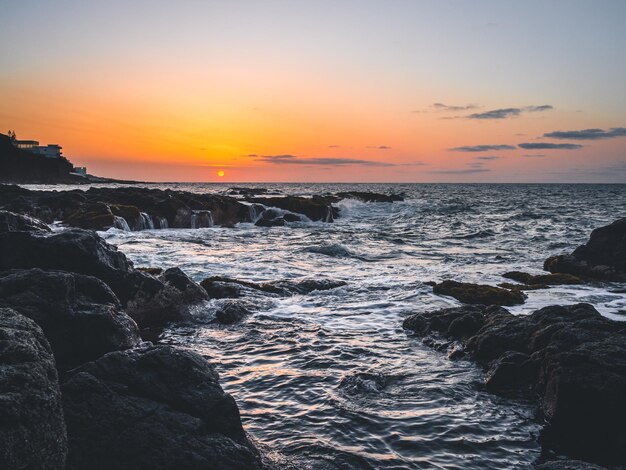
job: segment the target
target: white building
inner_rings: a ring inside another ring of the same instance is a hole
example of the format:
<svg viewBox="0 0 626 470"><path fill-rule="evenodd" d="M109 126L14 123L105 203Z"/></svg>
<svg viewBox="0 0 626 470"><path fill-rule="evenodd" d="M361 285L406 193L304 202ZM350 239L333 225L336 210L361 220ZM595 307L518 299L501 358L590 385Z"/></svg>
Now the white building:
<svg viewBox="0 0 626 470"><path fill-rule="evenodd" d="M36 154L51 158L58 158L62 155L61 151L62 147L56 144L40 145L38 141L30 140L15 140L14 144L16 147L30 152Z"/></svg>

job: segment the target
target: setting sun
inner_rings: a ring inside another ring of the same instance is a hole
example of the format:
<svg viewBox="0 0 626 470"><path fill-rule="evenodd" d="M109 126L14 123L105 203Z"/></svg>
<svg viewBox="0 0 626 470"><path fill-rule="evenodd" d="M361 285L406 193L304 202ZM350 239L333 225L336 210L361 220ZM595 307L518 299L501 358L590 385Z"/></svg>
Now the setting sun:
<svg viewBox="0 0 626 470"><path fill-rule="evenodd" d="M219 177L223 177L225 176L225 172L223 170L219 170L217 173L218 178Z"/></svg>

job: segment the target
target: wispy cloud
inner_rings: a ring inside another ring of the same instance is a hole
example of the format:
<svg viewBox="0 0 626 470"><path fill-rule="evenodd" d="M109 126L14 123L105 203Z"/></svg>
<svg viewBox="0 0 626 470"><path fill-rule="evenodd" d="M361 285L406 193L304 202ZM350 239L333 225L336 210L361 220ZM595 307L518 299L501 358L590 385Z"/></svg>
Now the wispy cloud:
<svg viewBox="0 0 626 470"><path fill-rule="evenodd" d="M496 156L479 156L474 158L477 160L488 161L490 161L499 159L502 157Z"/></svg>
<svg viewBox="0 0 626 470"><path fill-rule="evenodd" d="M393 149L392 148L392 147L385 145L380 145L378 146L369 146L366 148L370 149L387 150Z"/></svg>
<svg viewBox="0 0 626 470"><path fill-rule="evenodd" d="M515 150L516 148L515 146L502 144L495 145L484 145L466 146L456 147L448 149L449 151L464 152L481 152L492 151L511 150Z"/></svg>
<svg viewBox="0 0 626 470"><path fill-rule="evenodd" d="M545 112L553 109L553 106L549 105L540 105L538 106L529 106L522 108L502 108L479 113L474 113L467 116L468 119L490 120L495 119L504 119L512 117L516 117L520 115L524 112Z"/></svg>
<svg viewBox="0 0 626 470"><path fill-rule="evenodd" d="M553 149L570 150L574 150L582 148L583 146L578 144L564 143L563 144L542 142L536 142L534 143L522 143L518 144L518 147L529 150L546 150Z"/></svg>
<svg viewBox="0 0 626 470"><path fill-rule="evenodd" d="M430 164L422 161L412 161L414 162L409 162L397 164L397 166L427 166Z"/></svg>
<svg viewBox="0 0 626 470"><path fill-rule="evenodd" d="M454 105L447 105L443 103L434 103L430 107L438 111L455 112L471 110L478 109L481 107L475 104L469 104L464 106Z"/></svg>
<svg viewBox="0 0 626 470"><path fill-rule="evenodd" d="M284 155L252 155L255 161L279 165L308 165L331 166L348 166L353 165L375 167L390 167L396 165L392 163L368 160L348 158L320 157L299 157L294 155L286 154Z"/></svg>
<svg viewBox="0 0 626 470"><path fill-rule="evenodd" d="M523 157L528 158L544 158L545 156L545 154L524 154Z"/></svg>
<svg viewBox="0 0 626 470"><path fill-rule="evenodd" d="M338 145L329 145L328 148L339 148L342 146Z"/></svg>
<svg viewBox="0 0 626 470"><path fill-rule="evenodd" d="M571 131L556 131L544 134L544 137L559 139L586 140L596 140L620 137L626 137L626 128L622 127L615 128L612 128L608 130L598 129L597 128Z"/></svg>
<svg viewBox="0 0 626 470"><path fill-rule="evenodd" d="M479 119L483 120L494 119L504 119L510 117L515 117L520 115L522 111L520 108L502 108L488 111L480 113L473 113L466 117L469 119Z"/></svg>

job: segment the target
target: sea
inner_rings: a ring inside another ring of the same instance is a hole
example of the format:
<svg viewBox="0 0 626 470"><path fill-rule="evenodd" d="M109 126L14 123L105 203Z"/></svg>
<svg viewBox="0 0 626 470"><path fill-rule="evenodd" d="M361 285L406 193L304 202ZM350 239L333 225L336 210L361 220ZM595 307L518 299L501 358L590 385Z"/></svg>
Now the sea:
<svg viewBox="0 0 626 470"><path fill-rule="evenodd" d="M368 191L404 195L404 202L365 203L349 199L339 202L340 216L333 222L295 222L283 227L263 228L244 222L234 228L170 229L133 232L111 229L100 234L127 255L139 267L179 267L198 281L210 276L225 276L252 282L312 279L343 280L345 287L285 297L260 294L245 298L253 313L239 324L224 326L214 322L214 312L223 300L211 300L194 310L195 322L166 328L158 341L197 351L211 361L220 373L222 387L237 399L244 427L254 441L276 460L311 469L479 469L528 468L547 452L538 442L542 424L535 404L524 399L499 397L485 392L483 371L469 360L452 360L402 329L403 318L414 313L459 305L455 299L434 295L427 281L454 280L495 285L507 281L501 275L511 269L540 274L545 257L570 251L587 240L592 230L626 216L626 185L520 184L239 184L235 186L262 187L275 194L308 195L349 191ZM626 320L626 284L598 283L530 291L525 304L508 308L513 314L525 315L543 306L588 302L611 320ZM226 195L230 184L172 184L144 186Z"/></svg>

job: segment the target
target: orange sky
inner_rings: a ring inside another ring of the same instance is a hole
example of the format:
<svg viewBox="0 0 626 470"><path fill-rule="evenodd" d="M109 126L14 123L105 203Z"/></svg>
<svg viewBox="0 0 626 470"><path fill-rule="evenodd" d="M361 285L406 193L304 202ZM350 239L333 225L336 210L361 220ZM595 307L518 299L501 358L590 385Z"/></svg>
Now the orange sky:
<svg viewBox="0 0 626 470"><path fill-rule="evenodd" d="M15 129L19 138L63 145L65 155L98 176L157 181L589 181L626 182L626 137L619 135L601 138L569 140L544 138L543 134L559 130L609 129L626 127L625 68L610 61L622 52L612 42L602 58L581 51L577 39L542 33L547 55L554 46L565 56L580 55L567 66L550 64L540 50L529 51L508 29L541 27L533 19L494 9L494 27L471 15L448 9L449 20L422 38L405 23L407 15L419 23L425 13L406 3L406 7L390 9L385 27L371 31L370 16L354 17L347 8L337 8L338 18L328 24L304 7L289 12L254 11L250 2L236 2L238 7L215 7L191 3L179 11L166 1L150 16L138 8L120 16L69 2L73 9L50 12L11 4L13 22L1 31L0 132ZM505 150L478 152L449 151L455 146L512 145L531 142L571 143L583 146L577 149ZM34 18L47 18L48 41L34 42L19 30ZM478 120L470 115L511 108L519 110L505 117ZM586 78L570 73L583 64L596 67ZM434 106L434 102L454 106L476 105L466 111ZM542 65L540 78L527 71L530 64ZM530 106L550 105L545 111L529 111ZM263 23L272 21L282 36ZM203 14L206 25L196 18Z"/></svg>

